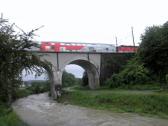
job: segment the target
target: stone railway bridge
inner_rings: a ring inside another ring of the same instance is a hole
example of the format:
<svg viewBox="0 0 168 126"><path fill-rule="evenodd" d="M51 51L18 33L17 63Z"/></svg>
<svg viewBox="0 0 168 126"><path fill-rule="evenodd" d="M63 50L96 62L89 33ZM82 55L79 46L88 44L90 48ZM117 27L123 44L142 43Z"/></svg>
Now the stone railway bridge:
<svg viewBox="0 0 168 126"><path fill-rule="evenodd" d="M58 52L60 53L52 52L44 52L46 53L35 51L37 52L32 52L39 57L40 57L40 60L47 62L51 64L51 67L47 66L49 65L47 64L43 67L47 70L51 84L50 88L51 94L51 96L55 99L58 97L59 93L59 89L57 90L56 88L61 88L62 82L62 78L63 72L65 69L66 65L73 64L75 64L81 66L87 72L88 78L88 82L89 86L91 89L95 89L99 88L100 84L100 79L102 63L104 60L104 58L103 57L109 58L109 56L116 55L116 53L105 53L81 52Z"/></svg>

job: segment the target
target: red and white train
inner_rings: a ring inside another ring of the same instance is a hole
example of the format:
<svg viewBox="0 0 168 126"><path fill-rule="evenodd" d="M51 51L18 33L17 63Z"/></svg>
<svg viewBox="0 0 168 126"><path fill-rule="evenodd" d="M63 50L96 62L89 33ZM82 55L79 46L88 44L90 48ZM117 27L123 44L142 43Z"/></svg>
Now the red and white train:
<svg viewBox="0 0 168 126"><path fill-rule="evenodd" d="M114 45L108 44L101 44L81 43L60 42L42 42L40 47L40 51L45 52L116 52L116 47Z"/></svg>
<svg viewBox="0 0 168 126"><path fill-rule="evenodd" d="M132 53L137 52L138 48L138 46L131 46L125 45L121 45L117 47L116 51L119 53Z"/></svg>
<svg viewBox="0 0 168 126"><path fill-rule="evenodd" d="M115 45L111 44L101 44L95 43L97 44L91 43L82 43L66 42L41 42L40 49L40 51L45 52L90 52L111 53L117 52L120 53L132 53L137 51L138 47L133 46L129 46L123 45L116 47Z"/></svg>

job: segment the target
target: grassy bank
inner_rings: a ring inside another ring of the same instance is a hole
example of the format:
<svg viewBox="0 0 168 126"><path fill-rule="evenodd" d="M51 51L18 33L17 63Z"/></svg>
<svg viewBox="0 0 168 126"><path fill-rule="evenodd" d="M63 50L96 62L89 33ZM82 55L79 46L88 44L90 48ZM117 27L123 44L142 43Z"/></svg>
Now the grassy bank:
<svg viewBox="0 0 168 126"><path fill-rule="evenodd" d="M18 116L17 116L15 112L13 112L12 108L8 107L2 103L0 103L0 126L28 126L24 123L22 123L24 122L20 120Z"/></svg>
<svg viewBox="0 0 168 126"><path fill-rule="evenodd" d="M19 119L19 118L16 114L13 110L11 110L13 109L4 103L0 101L0 126L28 126L27 124L23 123L23 121ZM48 82L36 82L38 81L34 82L33 81L32 85L24 88L21 88L17 90L15 95L15 99L17 99L21 98L26 97L32 94L36 94L45 92L49 90Z"/></svg>
<svg viewBox="0 0 168 126"><path fill-rule="evenodd" d="M23 123L12 109L12 108L7 105L3 102L0 101L0 126L28 126L24 123ZM36 81L31 83L33 84L30 86L24 87L26 88L21 88L17 90L15 95L15 99L17 99L21 98L26 97L32 94L36 94L45 92L49 90L49 85L48 81Z"/></svg>
<svg viewBox="0 0 168 126"><path fill-rule="evenodd" d="M106 110L116 112L131 112L135 113L151 115L155 115L168 118L168 92L162 92L148 91L144 91L116 90L108 90L102 89L104 90L97 90L93 91L87 90L78 90L66 92L64 94L59 100L60 102L64 102L76 105L78 105L91 108L98 109Z"/></svg>

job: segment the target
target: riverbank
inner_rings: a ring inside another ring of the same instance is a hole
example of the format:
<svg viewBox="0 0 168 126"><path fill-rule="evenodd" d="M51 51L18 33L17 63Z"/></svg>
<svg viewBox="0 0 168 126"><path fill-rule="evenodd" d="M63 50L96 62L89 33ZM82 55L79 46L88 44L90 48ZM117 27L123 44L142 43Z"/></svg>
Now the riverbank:
<svg viewBox="0 0 168 126"><path fill-rule="evenodd" d="M47 93L43 93L45 94L33 95L29 96L25 98L20 99L13 104L13 107L16 113L20 116L23 121L27 123L31 126L131 126L167 126L168 122L168 120L166 119L154 118L141 116L137 114L127 113L116 113L109 111L97 110L91 109L84 107L75 106L75 105L57 103L49 98Z"/></svg>
<svg viewBox="0 0 168 126"><path fill-rule="evenodd" d="M1 103L0 104L0 126L29 126L25 124L18 116L12 109L11 107L7 107L5 104Z"/></svg>
<svg viewBox="0 0 168 126"><path fill-rule="evenodd" d="M68 104L77 105L90 108L96 109L105 110L113 112L122 112L137 113L142 115L151 116L156 116L162 118L168 118L168 107L167 109L168 103L168 92L155 91L149 90L140 91L134 90L112 90L103 89L99 90L72 90L66 91L63 95L59 100L59 102Z"/></svg>

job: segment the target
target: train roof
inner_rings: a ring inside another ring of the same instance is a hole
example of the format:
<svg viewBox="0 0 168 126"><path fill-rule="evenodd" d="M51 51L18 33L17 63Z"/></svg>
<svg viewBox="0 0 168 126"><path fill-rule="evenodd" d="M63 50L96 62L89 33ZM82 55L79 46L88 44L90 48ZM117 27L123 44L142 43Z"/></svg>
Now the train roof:
<svg viewBox="0 0 168 126"><path fill-rule="evenodd" d="M119 46L117 47L139 47L139 46L127 45L121 45Z"/></svg>
<svg viewBox="0 0 168 126"><path fill-rule="evenodd" d="M114 44L104 43L96 43L82 42L69 42L55 41L40 41L42 44L42 42L46 42L59 43L66 43L79 44L88 44L101 45L111 45L116 46Z"/></svg>

